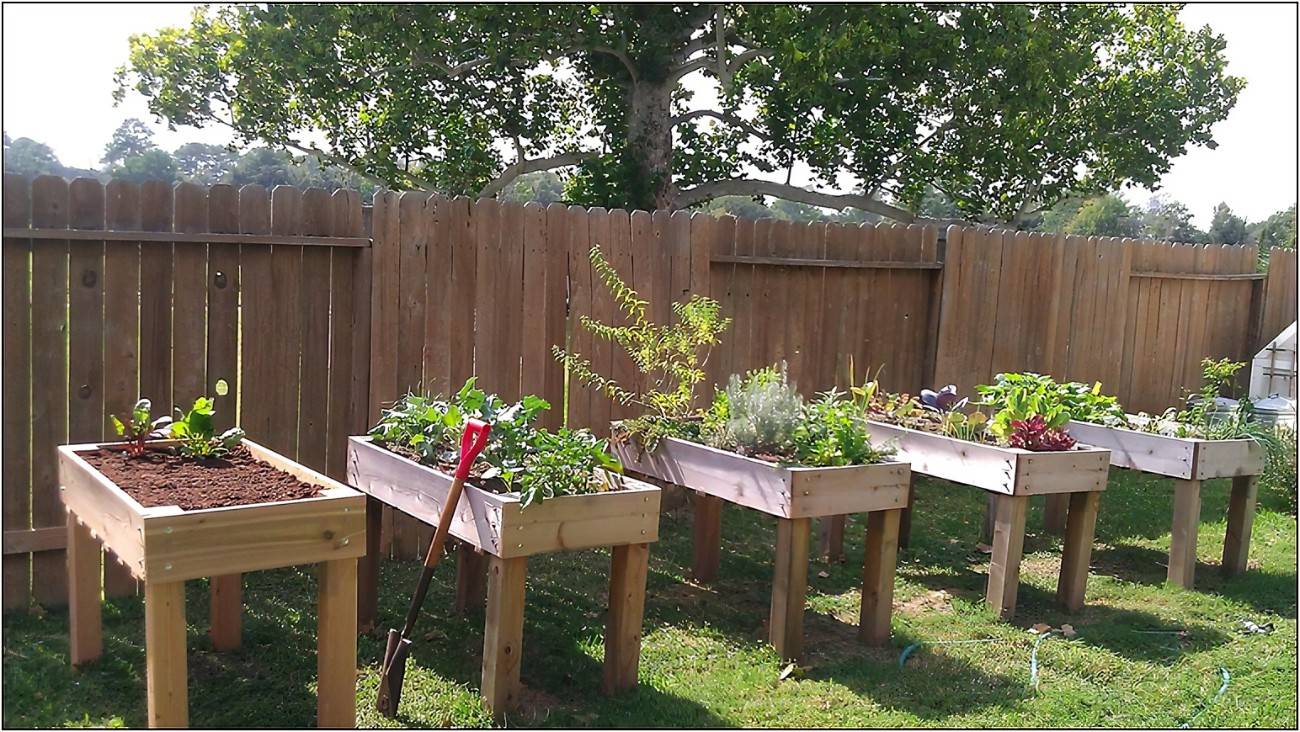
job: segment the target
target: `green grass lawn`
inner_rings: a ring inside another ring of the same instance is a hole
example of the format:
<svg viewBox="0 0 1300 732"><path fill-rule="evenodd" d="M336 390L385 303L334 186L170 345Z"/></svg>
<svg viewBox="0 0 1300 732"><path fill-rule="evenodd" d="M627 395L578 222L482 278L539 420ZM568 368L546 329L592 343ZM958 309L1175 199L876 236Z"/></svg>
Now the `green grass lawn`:
<svg viewBox="0 0 1300 732"><path fill-rule="evenodd" d="M611 699L598 694L608 552L588 551L530 559L523 663L524 707L507 718L508 726L744 726L1175 727L1193 718L1196 727L1294 727L1297 722L1296 524L1279 495L1261 494L1248 573L1227 581L1216 572L1225 526L1228 481L1209 481L1204 489L1196 592L1164 585L1172 496L1171 482L1117 470L1102 501L1085 610L1070 617L1053 603L1060 541L1041 531L1041 503L1031 508L1017 615L1011 623L998 622L981 604L987 558L976 549L985 493L935 480L920 482L911 548L900 554L891 648L871 650L855 642L863 525L857 516L848 524L846 564L812 563L804 666L781 680L782 663L761 638L768 606L774 522L752 511L727 507L721 578L709 587L689 582L690 510L663 515L661 540L652 549L639 690ZM237 652L216 654L207 639L206 582L190 582L190 719L195 726L305 726L315 719L315 578L308 567L247 575L244 647ZM145 725L143 603L133 598L106 603L104 658L75 673L68 666L65 611L4 616L3 721L6 726ZM399 726L483 726L491 721L477 697L483 614L459 617L450 612L454 567L448 562L437 572L409 664ZM383 574L380 625L399 625L420 565L388 562ZM358 690L359 726L390 726L374 709L381 641L361 638ZM1038 689L1030 683L1031 624L1074 625L1076 637L1050 636L1040 644ZM900 669L899 653L912 643L995 638L991 643L920 646ZM1273 634L1242 635L1240 620L1274 624ZM1222 684L1221 667L1232 675L1224 696L1205 706Z"/></svg>

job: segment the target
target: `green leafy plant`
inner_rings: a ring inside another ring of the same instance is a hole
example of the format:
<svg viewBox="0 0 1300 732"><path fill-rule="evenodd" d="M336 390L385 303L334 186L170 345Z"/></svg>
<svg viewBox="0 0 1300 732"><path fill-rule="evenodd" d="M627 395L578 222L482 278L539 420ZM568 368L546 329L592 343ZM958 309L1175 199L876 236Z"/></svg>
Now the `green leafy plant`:
<svg viewBox="0 0 1300 732"><path fill-rule="evenodd" d="M634 404L645 409L645 415L624 421L624 434L635 437L652 449L660 436L680 434L694 415L693 402L696 388L706 379L703 369L710 348L718 343L720 334L730 325L730 319L722 317L717 301L699 295L672 304L673 322L667 325L652 323L647 314L648 303L622 280L596 246L589 251L591 264L629 323L614 326L583 315L580 323L596 337L618 345L628 354L639 372L634 384L621 384L594 371L590 362L579 354L554 346L553 352L574 379L595 389L621 404Z"/></svg>
<svg viewBox="0 0 1300 732"><path fill-rule="evenodd" d="M563 430L553 433L534 427L538 416L551 407L547 401L531 394L511 404L476 387L473 376L450 398L434 398L408 393L383 412L379 421L369 432L376 443L409 455L425 464L446 469L458 461L460 436L468 419L478 419L492 426L488 444L478 459L477 477L485 487L498 486L505 491L518 490L524 507L548 497L600 490L599 469L621 473L621 465L607 453L602 442L587 430Z"/></svg>
<svg viewBox="0 0 1300 732"><path fill-rule="evenodd" d="M151 400L141 397L133 406L128 420L124 422L115 415L110 415L110 419L118 435L124 438L125 449L128 455L136 457L144 454L146 441L165 438L167 429L172 421L171 417L165 416L151 421Z"/></svg>
<svg viewBox="0 0 1300 732"><path fill-rule="evenodd" d="M843 392L833 389L819 395L818 399L806 404L793 436L795 459L801 465L824 467L870 464L880 462L893 455L895 450L876 447L871 443L869 429L865 415Z"/></svg>
<svg viewBox="0 0 1300 732"><path fill-rule="evenodd" d="M1060 389L1052 377L1033 373L998 373L992 385L980 385L975 388L981 399L981 404L993 410L987 430L1001 441L1007 441L1016 429L1013 423L1017 421L1026 422L1035 416L1041 417L1047 430L1060 430L1071 418Z"/></svg>
<svg viewBox="0 0 1300 732"><path fill-rule="evenodd" d="M215 436L214 413L214 399L200 396L196 399L191 409L187 413L176 407L177 418L171 422L171 435L180 441L177 450L183 456L198 459L202 459L222 456L235 448L245 437L244 431L237 427L230 428L219 436Z"/></svg>

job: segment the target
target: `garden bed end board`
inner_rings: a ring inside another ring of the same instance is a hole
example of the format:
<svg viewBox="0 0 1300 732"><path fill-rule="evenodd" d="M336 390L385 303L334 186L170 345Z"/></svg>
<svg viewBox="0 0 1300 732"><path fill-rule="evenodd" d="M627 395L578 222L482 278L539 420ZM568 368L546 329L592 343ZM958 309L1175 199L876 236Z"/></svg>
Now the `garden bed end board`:
<svg viewBox="0 0 1300 732"><path fill-rule="evenodd" d="M451 535L499 558L506 559L548 552L657 542L661 489L629 477L610 474L606 478L624 483L620 490L581 495L557 496L524 508L517 495L488 492L467 482L450 527ZM351 436L348 445L347 472L349 483L372 497L423 522L436 526L453 477L376 445L366 436Z"/></svg>
<svg viewBox="0 0 1300 732"><path fill-rule="evenodd" d="M678 438L663 438L654 451L645 451L639 446L625 441L613 445L613 450L625 469L684 487L781 518L808 518L906 508L911 468L903 462L823 468L782 466Z"/></svg>
<svg viewBox="0 0 1300 732"><path fill-rule="evenodd" d="M80 454L122 447L116 443L65 445L57 448L61 499L71 514L124 563L131 574L143 582L164 583L360 557L365 554L365 497L357 491L246 439L242 443L255 458L322 489L319 495L295 500L250 504L185 511L177 506L145 507L86 462Z"/></svg>
<svg viewBox="0 0 1300 732"><path fill-rule="evenodd" d="M1256 441L1249 439L1223 440L1208 440L1193 438L1182 438L1084 422L1070 421L1068 431L1081 443L1110 450L1112 465L1183 480L1202 480L1260 474L1264 470L1265 451Z"/></svg>
<svg viewBox="0 0 1300 732"><path fill-rule="evenodd" d="M1109 450L1088 446L1057 452L1038 452L966 441L942 435L874 421L869 422L873 443L894 446L900 459L908 460L915 472L1005 495L1033 495L1105 490L1111 456Z"/></svg>

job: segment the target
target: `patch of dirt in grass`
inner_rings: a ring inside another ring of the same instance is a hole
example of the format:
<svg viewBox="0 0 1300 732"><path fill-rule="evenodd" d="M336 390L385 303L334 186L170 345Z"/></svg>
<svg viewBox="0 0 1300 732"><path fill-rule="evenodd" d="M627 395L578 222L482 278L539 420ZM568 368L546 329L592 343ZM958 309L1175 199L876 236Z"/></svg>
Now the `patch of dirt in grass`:
<svg viewBox="0 0 1300 732"><path fill-rule="evenodd" d="M914 614L919 614L935 612L944 613L949 613L953 611L952 602L952 594L946 590L940 589L920 593L906 600L895 600L893 607L895 612Z"/></svg>
<svg viewBox="0 0 1300 732"><path fill-rule="evenodd" d="M864 645L857 637L857 626L832 617L818 613L806 612L804 628L804 665L814 667L847 659L869 659L875 661L888 661L895 653L890 649L875 648Z"/></svg>
<svg viewBox="0 0 1300 732"><path fill-rule="evenodd" d="M572 711L577 708L567 706L557 697L544 691L530 687L524 686L521 693L518 707L510 713L511 722L533 724L542 723L554 713L562 711Z"/></svg>

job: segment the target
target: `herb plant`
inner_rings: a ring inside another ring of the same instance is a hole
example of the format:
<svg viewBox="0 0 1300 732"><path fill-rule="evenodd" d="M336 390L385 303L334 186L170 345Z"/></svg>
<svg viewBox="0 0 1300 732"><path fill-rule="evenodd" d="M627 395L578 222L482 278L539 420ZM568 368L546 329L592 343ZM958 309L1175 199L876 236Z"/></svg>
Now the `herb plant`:
<svg viewBox="0 0 1300 732"><path fill-rule="evenodd" d="M722 398L714 402L714 411L723 410L710 421L713 431L706 436L706 441L714 446L747 455L760 455L785 456L791 454L796 431L802 420L804 404L802 396L788 383L785 364L780 369L770 368L753 371L743 377L732 375Z"/></svg>
<svg viewBox="0 0 1300 732"><path fill-rule="evenodd" d="M799 423L794 433L795 460L802 465L824 467L868 464L881 462L893 454L893 449L874 447L869 438L869 429L865 415L842 392L832 389L821 394L819 398L805 406Z"/></svg>
<svg viewBox="0 0 1300 732"><path fill-rule="evenodd" d="M630 356L638 371L635 384L621 384L594 371L589 361L579 355L556 346L552 350L574 379L596 389L621 404L634 404L644 408L645 415L624 421L625 434L638 437L643 444L652 449L660 436L680 435L694 414L694 392L706 377L703 368L710 348L718 343L720 334L730 325L730 319L722 317L719 304L713 299L697 296L672 304L673 324L657 324L649 320L646 302L622 280L596 246L588 252L592 266L610 292L629 324L612 326L583 315L580 323L596 337L618 345Z"/></svg>
<svg viewBox="0 0 1300 732"><path fill-rule="evenodd" d="M145 443L149 440L165 439L167 429L172 421L171 417L165 416L151 421L151 400L142 397L134 404L128 421L124 422L115 415L110 415L111 421L118 435L124 437L125 451L129 456L136 457L143 455L145 451Z"/></svg>

